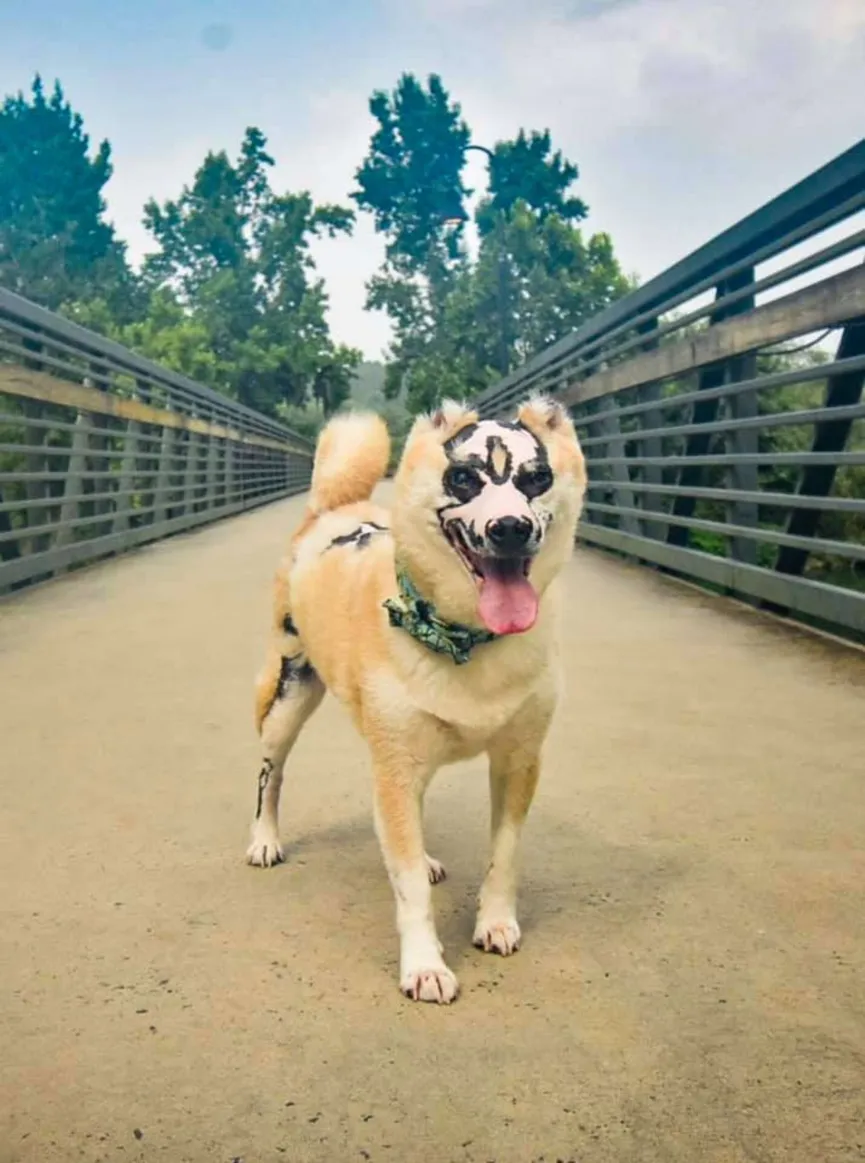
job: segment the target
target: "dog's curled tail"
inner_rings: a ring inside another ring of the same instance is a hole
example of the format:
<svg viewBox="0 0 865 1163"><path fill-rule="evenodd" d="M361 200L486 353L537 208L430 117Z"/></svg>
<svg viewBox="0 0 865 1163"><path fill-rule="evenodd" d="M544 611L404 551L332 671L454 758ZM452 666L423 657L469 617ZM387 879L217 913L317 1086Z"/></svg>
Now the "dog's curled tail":
<svg viewBox="0 0 865 1163"><path fill-rule="evenodd" d="M307 516L312 518L345 505L369 499L376 485L386 474L390 453L390 438L386 424L378 414L357 412L341 414L331 419L320 433L315 454Z"/></svg>

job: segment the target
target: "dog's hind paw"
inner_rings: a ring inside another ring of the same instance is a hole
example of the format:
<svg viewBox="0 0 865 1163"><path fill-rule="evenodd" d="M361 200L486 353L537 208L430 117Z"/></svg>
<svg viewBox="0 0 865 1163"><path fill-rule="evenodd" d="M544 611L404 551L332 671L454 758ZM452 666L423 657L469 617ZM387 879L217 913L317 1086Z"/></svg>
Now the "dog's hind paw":
<svg viewBox="0 0 865 1163"><path fill-rule="evenodd" d="M473 941L475 946L482 949L486 952L491 952L506 956L513 954L520 948L521 934L519 926L515 918L509 918L486 921L479 918L474 932Z"/></svg>
<svg viewBox="0 0 865 1163"><path fill-rule="evenodd" d="M249 865L265 868L282 863L285 859L284 851L278 840L274 837L260 837L256 836L247 850L246 860Z"/></svg>
<svg viewBox="0 0 865 1163"><path fill-rule="evenodd" d="M427 866L430 884L437 884L446 879L446 870L442 863L425 853L425 858Z"/></svg>
<svg viewBox="0 0 865 1163"><path fill-rule="evenodd" d="M440 1004L449 1004L455 1000L459 992L457 977L443 963L440 967L414 970L404 973L400 981L400 989L404 995L416 1001L432 1002Z"/></svg>

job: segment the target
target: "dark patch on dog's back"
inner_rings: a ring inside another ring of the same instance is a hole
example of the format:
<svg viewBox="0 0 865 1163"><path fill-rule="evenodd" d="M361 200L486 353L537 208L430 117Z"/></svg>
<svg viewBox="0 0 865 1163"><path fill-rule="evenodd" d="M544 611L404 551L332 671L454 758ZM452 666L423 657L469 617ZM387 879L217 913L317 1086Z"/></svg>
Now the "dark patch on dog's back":
<svg viewBox="0 0 865 1163"><path fill-rule="evenodd" d="M326 548L325 552L331 548L353 544L356 549L364 549L369 545L373 536L382 533L390 534L390 529L368 520L347 534L336 536Z"/></svg>

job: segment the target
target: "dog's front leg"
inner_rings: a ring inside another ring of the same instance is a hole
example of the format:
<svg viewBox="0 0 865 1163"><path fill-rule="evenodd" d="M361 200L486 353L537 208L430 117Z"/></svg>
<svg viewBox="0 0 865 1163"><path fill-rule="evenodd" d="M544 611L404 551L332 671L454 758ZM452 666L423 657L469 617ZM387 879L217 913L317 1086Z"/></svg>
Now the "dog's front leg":
<svg viewBox="0 0 865 1163"><path fill-rule="evenodd" d="M425 854L422 830L422 797L433 771L415 760L388 747L374 751L375 783L375 827L396 901L397 925L400 943L400 990L414 1000L449 1003L457 997L458 980L444 962L433 916L430 868Z"/></svg>
<svg viewBox="0 0 865 1163"><path fill-rule="evenodd" d="M529 725L525 718L501 736L489 750L490 765L491 825L492 852L490 864L479 895L478 911L473 941L479 948L505 956L516 952L520 945L521 935L516 913L517 883L517 859L521 831L533 799L540 772L540 752L552 710L536 708Z"/></svg>

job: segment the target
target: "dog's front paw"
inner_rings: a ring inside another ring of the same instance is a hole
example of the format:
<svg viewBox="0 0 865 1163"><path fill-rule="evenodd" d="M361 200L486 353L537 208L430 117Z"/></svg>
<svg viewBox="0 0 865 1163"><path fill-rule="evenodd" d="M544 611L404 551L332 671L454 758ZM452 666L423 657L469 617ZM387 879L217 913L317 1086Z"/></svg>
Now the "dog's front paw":
<svg viewBox="0 0 865 1163"><path fill-rule="evenodd" d="M443 963L438 967L413 969L403 972L400 982L400 989L404 995L416 1001L434 1002L440 1004L449 1004L455 1000L460 990L456 975Z"/></svg>
<svg viewBox="0 0 865 1163"><path fill-rule="evenodd" d="M427 867L429 880L431 884L437 884L446 879L446 870L442 863L425 853L425 858Z"/></svg>
<svg viewBox="0 0 865 1163"><path fill-rule="evenodd" d="M513 954L519 949L521 940L521 932L515 916L501 918L478 918L473 938L473 944L487 952L491 952L506 956Z"/></svg>
<svg viewBox="0 0 865 1163"><path fill-rule="evenodd" d="M285 859L284 851L275 832L256 829L246 855L247 863L253 866L265 868L282 863Z"/></svg>

